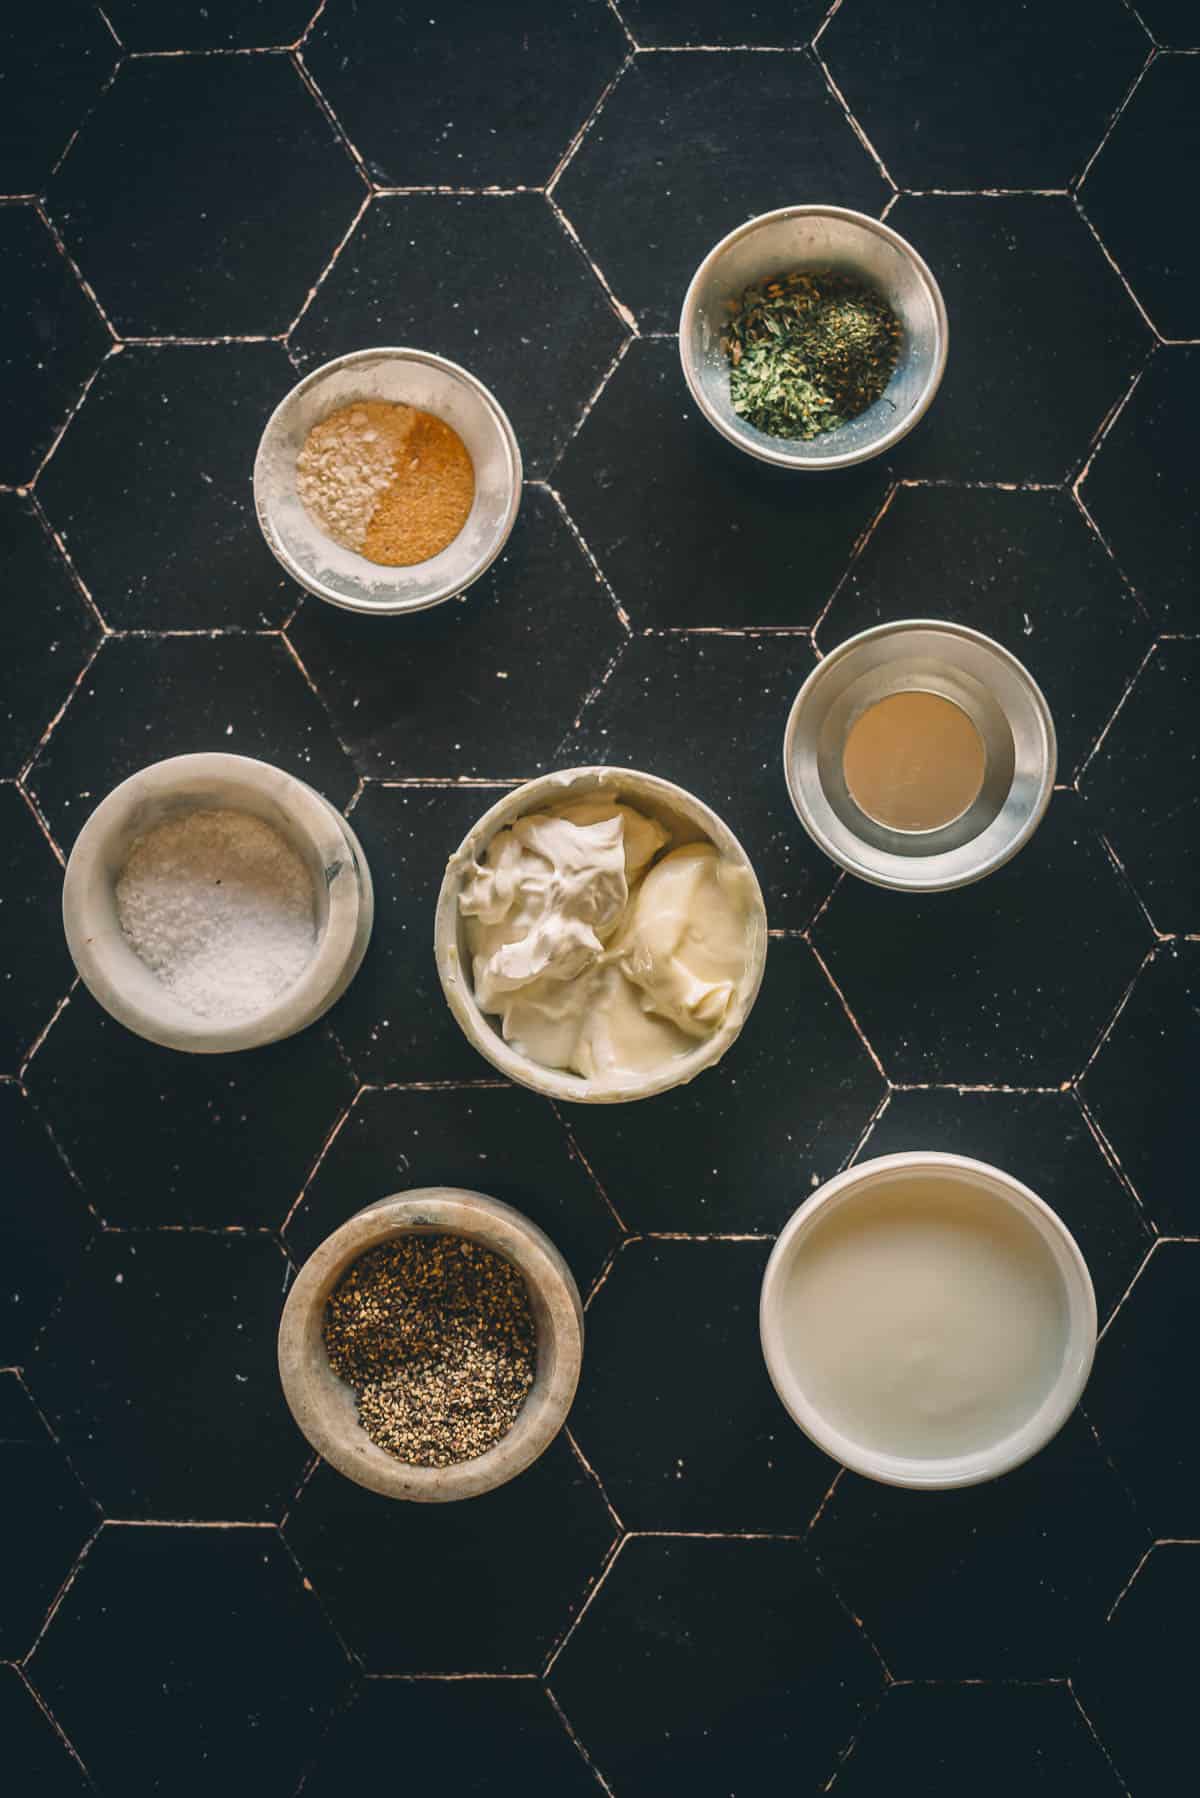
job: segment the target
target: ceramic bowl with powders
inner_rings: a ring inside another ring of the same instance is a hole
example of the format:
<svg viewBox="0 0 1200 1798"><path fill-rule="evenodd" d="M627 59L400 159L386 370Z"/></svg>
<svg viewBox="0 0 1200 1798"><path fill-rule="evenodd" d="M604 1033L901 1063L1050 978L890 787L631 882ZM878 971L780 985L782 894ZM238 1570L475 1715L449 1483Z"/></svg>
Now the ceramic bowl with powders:
<svg viewBox="0 0 1200 1798"><path fill-rule="evenodd" d="M784 768L791 799L803 826L822 850L848 871L874 884L915 893L947 890L973 883L1003 865L1029 841L1050 802L1057 764L1056 736L1050 711L1037 683L1014 655L984 635L959 624L920 619L881 625L853 637L825 656L805 682L794 703L784 738Z"/></svg>
<svg viewBox="0 0 1200 1798"><path fill-rule="evenodd" d="M316 1020L340 997L359 968L369 940L374 910L372 879L361 845L347 821L320 794L284 771L252 758L217 753L183 755L148 766L116 787L89 816L67 860L62 910L68 946L83 983L111 1016L152 1043L193 1053L218 1053L252 1048L290 1036Z"/></svg>
<svg viewBox="0 0 1200 1798"><path fill-rule="evenodd" d="M640 771L602 766L567 770L534 780L507 794L482 817L449 860L436 908L434 954L448 1006L473 1046L506 1076L553 1099L608 1104L647 1097L678 1087L716 1063L736 1040L759 991L766 959L767 921L761 890L745 851L726 824L706 805L675 783Z"/></svg>
<svg viewBox="0 0 1200 1798"><path fill-rule="evenodd" d="M1090 1274L1072 1233L1045 1202L1006 1172L965 1157L937 1152L910 1152L875 1158L837 1175L802 1204L782 1230L764 1273L760 1305L761 1346L775 1390L791 1417L820 1448L849 1469L882 1483L925 1491L963 1487L998 1477L1028 1460L1052 1439L1078 1404L1091 1369L1098 1318Z"/></svg>
<svg viewBox="0 0 1200 1798"><path fill-rule="evenodd" d="M369 613L405 613L429 608L462 593L484 574L504 547L516 518L521 496L522 460L511 422L493 394L465 368L430 352L404 347L383 347L350 353L313 370L278 405L263 431L253 471L256 511L266 542L287 573L310 592L336 606ZM468 466L468 491L462 499L459 466L446 456L455 445ZM389 453L387 414L404 418ZM372 558L379 555L423 558L390 565ZM434 528L443 510L451 520L446 532ZM423 551L419 534L423 521L431 527ZM340 431L340 440L319 441Z"/></svg>

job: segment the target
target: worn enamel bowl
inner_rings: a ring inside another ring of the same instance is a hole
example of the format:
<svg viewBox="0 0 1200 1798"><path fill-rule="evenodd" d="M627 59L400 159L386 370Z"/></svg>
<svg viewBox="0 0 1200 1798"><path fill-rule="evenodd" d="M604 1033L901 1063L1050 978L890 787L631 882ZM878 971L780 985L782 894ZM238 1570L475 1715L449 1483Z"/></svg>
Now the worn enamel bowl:
<svg viewBox="0 0 1200 1798"><path fill-rule="evenodd" d="M314 789L282 770L252 758L214 753L183 755L153 764L125 780L97 806L80 832L67 863L63 892L63 919L69 949L83 983L109 1014L140 1036L170 1049L209 1054L252 1048L290 1036L316 1020L341 996L362 963L375 915L371 875L362 847L347 821ZM276 829L298 853L312 879L316 933L314 956L297 980L262 1010L223 1022L188 1011L137 955L120 927L114 889L134 840L166 820L199 809L226 809L251 813Z"/></svg>
<svg viewBox="0 0 1200 1798"><path fill-rule="evenodd" d="M845 468L885 453L915 427L930 406L943 376L948 350L948 322L945 304L935 277L917 251L891 227L861 212L820 205L794 205L761 215L734 229L711 250L695 273L684 300L678 335L683 373L696 404L713 427L743 451L763 461L805 472ZM720 340L746 286L802 268L831 269L860 276L882 293L904 330L896 369L884 394L860 416L808 442L771 436L739 417L731 403L728 359Z"/></svg>
<svg viewBox="0 0 1200 1798"><path fill-rule="evenodd" d="M544 1452L566 1421L579 1378L584 1334L581 1297L565 1260L543 1232L526 1217L501 1201L467 1190L437 1187L406 1191L382 1199L353 1215L320 1244L302 1267L288 1294L278 1334L278 1364L285 1397L298 1426L314 1449L349 1480L387 1497L427 1502L444 1502L477 1496L512 1480ZM453 1234L473 1240L515 1265L525 1282L538 1336L535 1381L510 1431L484 1454L446 1468L419 1467L400 1461L372 1441L358 1421L354 1393L330 1368L322 1334L327 1299L352 1263L369 1250L409 1232Z"/></svg>
<svg viewBox="0 0 1200 1798"><path fill-rule="evenodd" d="M591 1103L623 1102L652 1096L686 1083L718 1061L737 1038L757 996L764 973L767 944L767 917L759 885L744 849L727 825L703 802L669 780L626 768L596 766L566 770L531 781L508 793L482 816L449 860L438 899L435 921L435 954L439 976L449 1007L470 1043L504 1075L553 1099ZM688 842L707 841L748 876L752 898L746 968L724 1024L693 1051L668 1061L642 1077L591 1079L542 1065L516 1050L501 1034L499 1020L481 1010L474 995L465 923L458 908L462 884L495 835L528 813L599 793L612 794L669 827L674 848Z"/></svg>
<svg viewBox="0 0 1200 1798"><path fill-rule="evenodd" d="M270 416L253 467L257 516L268 546L289 575L316 596L342 608L375 614L404 613L430 608L463 592L483 575L503 549L515 521L521 497L523 461L511 423L495 396L468 370L434 353L403 347L384 347L348 353L313 371L292 388ZM383 567L329 539L310 516L296 492L296 460L310 429L332 412L356 401L399 401L438 416L459 432L476 471L472 509L459 535L436 556L409 567Z"/></svg>

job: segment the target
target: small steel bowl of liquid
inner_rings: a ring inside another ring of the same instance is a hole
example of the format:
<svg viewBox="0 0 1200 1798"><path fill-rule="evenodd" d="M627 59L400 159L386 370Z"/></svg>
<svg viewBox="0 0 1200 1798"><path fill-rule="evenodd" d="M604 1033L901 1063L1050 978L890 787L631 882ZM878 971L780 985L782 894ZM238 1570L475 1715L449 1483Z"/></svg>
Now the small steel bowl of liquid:
<svg viewBox="0 0 1200 1798"><path fill-rule="evenodd" d="M916 425L931 404L943 376L948 350L948 318L938 281L916 250L889 225L850 209L818 205L795 205L761 215L734 229L707 254L689 285L681 313L679 343L683 373L695 402L713 427L740 449L762 461L797 470L832 470L864 462L887 451ZM747 286L800 269L836 271L857 277L880 292L903 327L897 364L885 392L860 415L810 441L769 435L736 414L730 396L730 364L721 340Z"/></svg>
<svg viewBox="0 0 1200 1798"><path fill-rule="evenodd" d="M876 885L913 892L947 891L977 881L1006 863L1031 838L1049 803L1057 766L1056 732L1046 700L1032 676L1010 652L979 632L948 622L917 619L882 625L852 637L826 656L805 682L792 707L784 740L784 769L792 802L804 827L822 850L849 872Z"/></svg>

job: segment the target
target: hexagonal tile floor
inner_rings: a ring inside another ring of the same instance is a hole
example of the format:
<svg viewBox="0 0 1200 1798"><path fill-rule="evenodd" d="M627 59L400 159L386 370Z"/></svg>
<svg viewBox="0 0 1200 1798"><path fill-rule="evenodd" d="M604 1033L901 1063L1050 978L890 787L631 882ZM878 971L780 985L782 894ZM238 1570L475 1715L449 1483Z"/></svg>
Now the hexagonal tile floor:
<svg viewBox="0 0 1200 1798"><path fill-rule="evenodd" d="M1193 1782L1190 1628L1200 1587L1200 1455L1190 1430L1200 1277L1191 1122L1200 994L1196 580L1197 245L1181 219L1200 164L1200 28L1190 0L1094 0L1084 29L1069 7L994 0L509 0L505 6L407 9L376 0L69 0L5 8L0 33L3 420L0 424L0 821L7 843L0 894L0 1786L60 1798L326 1797L369 1785L495 1798L707 1798L1178 1794ZM813 1188L853 1161L924 1146L1006 1166L1062 1212L1092 1267L1103 1334L1082 1408L1042 1456L992 1486L938 1494L892 1490L842 1472L788 1422L758 1352L756 1295L774 1234ZM468 1045L443 1001L429 946L445 860L491 804L531 774L595 759L651 768L718 807L760 872L771 930L765 988L739 1044L703 1079L639 1106L562 1106L508 1083ZM568 1429L521 1479L468 1505L401 1506L353 1486L313 1457L285 1411L274 1358L278 1313L298 1264L348 1214L395 1189L443 1182L481 1189L519 1206L560 1245L587 1300L585 1368ZM99 798L148 761L206 748L259 756L306 779L352 819L372 866L378 911L364 967L328 1017L293 1039L238 1057L178 1056L127 1034L74 979L58 916L62 861ZM907 899L841 877L798 827L780 773L781 734L798 684L844 637L886 620L933 614L983 630L1029 664L1056 716L1060 783L1039 834L1012 865L961 893ZM420 344L476 370L513 416L527 481L506 551L467 596L409 619L357 618L301 593L267 553L256 523L250 470L262 423L302 370L374 342ZM878 462L802 480L741 456L699 418L681 378L674 334L685 284L710 244L753 214L795 201L832 201L888 220L929 259L951 314L948 372L928 419Z"/></svg>

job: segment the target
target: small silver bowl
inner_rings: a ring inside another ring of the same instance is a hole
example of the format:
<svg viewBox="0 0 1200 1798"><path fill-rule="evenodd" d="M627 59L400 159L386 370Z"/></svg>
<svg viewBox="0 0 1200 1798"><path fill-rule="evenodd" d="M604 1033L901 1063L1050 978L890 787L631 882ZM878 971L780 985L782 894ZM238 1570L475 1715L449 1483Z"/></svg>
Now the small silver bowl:
<svg viewBox="0 0 1200 1798"><path fill-rule="evenodd" d="M683 304L679 333L681 365L693 398L710 423L739 448L761 460L799 471L845 468L880 455L905 436L926 412L942 379L949 343L945 303L935 278L921 256L893 229L863 213L837 207L798 205L763 214L732 231L709 252L692 279ZM831 269L860 276L880 290L904 328L897 366L886 391L874 405L849 423L807 442L768 435L738 416L730 403L729 362L720 340L746 287L798 268Z"/></svg>
<svg viewBox="0 0 1200 1798"><path fill-rule="evenodd" d="M460 365L432 353L401 346L356 351L331 361L302 379L275 408L262 435L254 465L254 493L258 520L268 546L289 575L316 596L343 608L370 613L403 613L429 608L462 593L490 567L508 539L519 508L523 473L519 447L508 416L488 389ZM443 419L461 436L474 464L476 494L461 533L439 554L422 563L404 567L383 567L334 542L315 524L296 490L296 460L311 427L342 406L370 400L409 404Z"/></svg>
<svg viewBox="0 0 1200 1798"><path fill-rule="evenodd" d="M784 740L784 769L793 805L805 829L823 851L852 874L879 886L915 892L946 891L975 882L1006 863L1033 835L1049 803L1057 766L1056 734L1046 699L1029 673L1011 653L981 633L953 623L918 619L880 625L850 638L824 658L802 686L790 713ZM848 788L843 759L852 728L876 703L900 693L929 693L950 701L972 722L982 744L982 772L977 794L959 815L933 829L890 829L861 809Z"/></svg>

